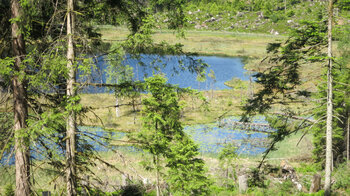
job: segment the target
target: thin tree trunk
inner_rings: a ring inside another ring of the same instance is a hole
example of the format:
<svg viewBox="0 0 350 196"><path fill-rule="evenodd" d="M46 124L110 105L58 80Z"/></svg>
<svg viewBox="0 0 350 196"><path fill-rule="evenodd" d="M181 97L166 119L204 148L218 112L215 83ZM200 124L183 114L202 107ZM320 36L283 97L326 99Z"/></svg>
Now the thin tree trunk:
<svg viewBox="0 0 350 196"><path fill-rule="evenodd" d="M160 187L159 172L159 158L157 154L155 158L156 160L155 159L156 165L155 163L156 167L156 185L157 183L156 188L157 196L158 196L162 195L160 193Z"/></svg>
<svg viewBox="0 0 350 196"><path fill-rule="evenodd" d="M332 161L332 127L333 105L332 101L333 95L332 79L333 81L332 74L332 62L333 64L332 55L332 32L333 10L333 0L329 0L328 15L328 64L327 83L328 87L327 98L327 111L326 132L326 156L325 177L325 185L324 187L325 191L325 195L327 196L331 194L331 183Z"/></svg>
<svg viewBox="0 0 350 196"><path fill-rule="evenodd" d="M121 116L119 114L119 99L117 94L116 97L116 108L115 106L116 117L117 117Z"/></svg>
<svg viewBox="0 0 350 196"><path fill-rule="evenodd" d="M349 147L350 149L350 118L348 114L347 129L347 161L348 161L350 160L349 155L350 157L349 151L350 151Z"/></svg>
<svg viewBox="0 0 350 196"><path fill-rule="evenodd" d="M29 152L29 143L24 131L27 126L26 121L28 117L27 106L26 81L19 76L20 74L24 74L24 71L22 67L23 59L25 55L25 44L24 39L19 26L17 22L13 22L11 26L12 36L12 47L13 55L15 58L14 69L17 73L13 76L12 81L13 88L14 110L14 121L15 143L15 157L16 179L16 187L15 196L25 196L30 195L31 191L30 186L30 175ZM12 0L11 5L11 9L12 19L18 19L21 15L21 9L18 0Z"/></svg>
<svg viewBox="0 0 350 196"><path fill-rule="evenodd" d="M76 136L76 115L74 110L70 109L67 119L67 126L66 154L66 172L67 194L69 196L76 195L76 170L75 166ZM67 34L68 38L67 61L68 76L67 81L67 98L70 99L76 95L74 87L76 71L74 65L75 58L74 49L73 39L74 29L74 11L73 0L67 0Z"/></svg>

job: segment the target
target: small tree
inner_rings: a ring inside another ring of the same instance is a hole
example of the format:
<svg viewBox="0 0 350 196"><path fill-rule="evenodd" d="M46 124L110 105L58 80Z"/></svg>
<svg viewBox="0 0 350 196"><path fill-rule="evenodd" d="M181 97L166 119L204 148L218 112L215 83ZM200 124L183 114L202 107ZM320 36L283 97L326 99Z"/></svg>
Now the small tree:
<svg viewBox="0 0 350 196"><path fill-rule="evenodd" d="M151 94L151 96L143 100L144 108L142 112L143 116L143 129L138 135L138 139L141 143L141 147L151 153L156 172L157 188L157 195L160 195L160 181L161 159L165 158L166 165L169 169L168 174L166 179L170 186L170 190L179 195L203 194L208 193L210 183L204 174L204 161L195 157L198 156L198 146L183 132L183 128L180 121L180 117L181 107L178 102L178 94L175 87L166 84L166 79L158 74L156 76L146 79L146 88Z"/></svg>
<svg viewBox="0 0 350 196"><path fill-rule="evenodd" d="M237 147L233 144L235 143L226 143L225 142L224 147L219 154L220 166L222 168L225 170L225 178L224 182L227 188L231 183L231 186L233 182L229 183L232 180L229 180L230 176L229 171L230 166L233 170L233 177L235 176L234 165L234 161L237 157L237 152L236 154Z"/></svg>
<svg viewBox="0 0 350 196"><path fill-rule="evenodd" d="M208 77L212 79L211 83L210 81L211 94L211 98L213 98L214 82L215 84L216 80L215 72L211 69L208 75Z"/></svg>

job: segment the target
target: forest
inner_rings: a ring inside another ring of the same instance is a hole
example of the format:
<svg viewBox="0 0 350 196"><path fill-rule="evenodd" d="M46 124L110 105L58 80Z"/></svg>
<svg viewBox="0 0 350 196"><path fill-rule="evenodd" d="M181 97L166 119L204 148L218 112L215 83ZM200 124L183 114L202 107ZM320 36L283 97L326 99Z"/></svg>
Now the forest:
<svg viewBox="0 0 350 196"><path fill-rule="evenodd" d="M234 195L350 195L350 0L0 0L0 196L49 196L54 195L81 196L198 195L230 196Z"/></svg>

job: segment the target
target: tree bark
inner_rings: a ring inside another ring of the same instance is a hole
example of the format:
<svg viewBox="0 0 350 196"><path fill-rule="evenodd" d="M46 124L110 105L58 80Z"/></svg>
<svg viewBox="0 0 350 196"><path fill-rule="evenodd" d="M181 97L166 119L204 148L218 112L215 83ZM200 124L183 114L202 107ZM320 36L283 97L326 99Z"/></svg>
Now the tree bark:
<svg viewBox="0 0 350 196"><path fill-rule="evenodd" d="M76 140L76 115L74 109L70 108L68 112L66 132L67 136L66 143L66 172L67 194L68 196L72 196L76 195L76 171L75 162ZM67 0L67 35L68 39L67 58L67 67L68 71L67 86L67 96L68 100L72 99L76 94L74 87L76 72L74 65L75 59L73 39L74 31L74 12L73 0ZM73 102L69 104L75 104Z"/></svg>
<svg viewBox="0 0 350 196"><path fill-rule="evenodd" d="M22 64L25 54L25 44L23 36L17 20L11 24L12 38L12 51L15 58L14 69L16 73L15 74L12 79L13 90L14 108L14 121L15 143L15 157L16 179L16 185L15 196L26 196L31 194L30 183L30 175L29 152L29 146L28 137L26 136L25 129L27 125L26 121L28 117L27 104L26 83L25 79L19 75L24 74L24 69ZM21 8L18 0L12 0L11 5L11 9L12 19L18 19L21 15Z"/></svg>
<svg viewBox="0 0 350 196"><path fill-rule="evenodd" d="M332 100L333 96L333 88L332 84L333 80L332 75L332 66L333 62L332 55L332 33L333 11L333 0L329 0L328 15L328 63L327 84L328 88L327 95L327 111L326 132L326 156L325 177L325 184L324 188L325 190L325 195L327 196L331 194L331 182L332 162L332 128L333 108L333 104Z"/></svg>

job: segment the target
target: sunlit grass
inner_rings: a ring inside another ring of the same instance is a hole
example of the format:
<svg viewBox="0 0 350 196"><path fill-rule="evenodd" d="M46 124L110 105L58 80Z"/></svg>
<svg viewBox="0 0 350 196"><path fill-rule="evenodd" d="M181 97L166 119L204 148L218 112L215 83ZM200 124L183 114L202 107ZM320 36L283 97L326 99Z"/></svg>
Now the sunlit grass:
<svg viewBox="0 0 350 196"><path fill-rule="evenodd" d="M208 103L206 108L203 102L194 96L186 95L180 99L186 103L183 108L182 121L184 125L203 124L215 122L222 115L228 116L239 115L241 112L240 108L241 104L241 97L246 96L246 92L238 89L236 90L219 90L213 91L213 96L210 91L202 91L203 95L207 98ZM120 116L116 118L115 103L115 94L101 93L103 94L81 94L81 103L83 106L92 108L82 120L84 125L97 126L102 126L114 129L118 131L129 132L136 130L140 128L140 111L143 107L139 105L136 108L136 112L134 112L131 105L127 105L120 107ZM120 100L120 104L127 104L131 101L128 97ZM140 104L141 98L136 101ZM146 97L143 93L142 97Z"/></svg>
<svg viewBox="0 0 350 196"><path fill-rule="evenodd" d="M243 57L260 58L266 55L266 47L268 43L274 42L277 40L282 40L286 38L283 36L278 36L267 34L241 33L241 32L213 31L197 31L193 30L185 31L185 38L178 37L173 31L167 30L156 30L153 37L156 43L163 41L166 41L171 44L180 43L184 45L183 49L187 52L196 53L203 55L234 56L232 57ZM102 40L110 42L125 40L129 32L126 28L109 26L101 26L100 31L102 34Z"/></svg>

